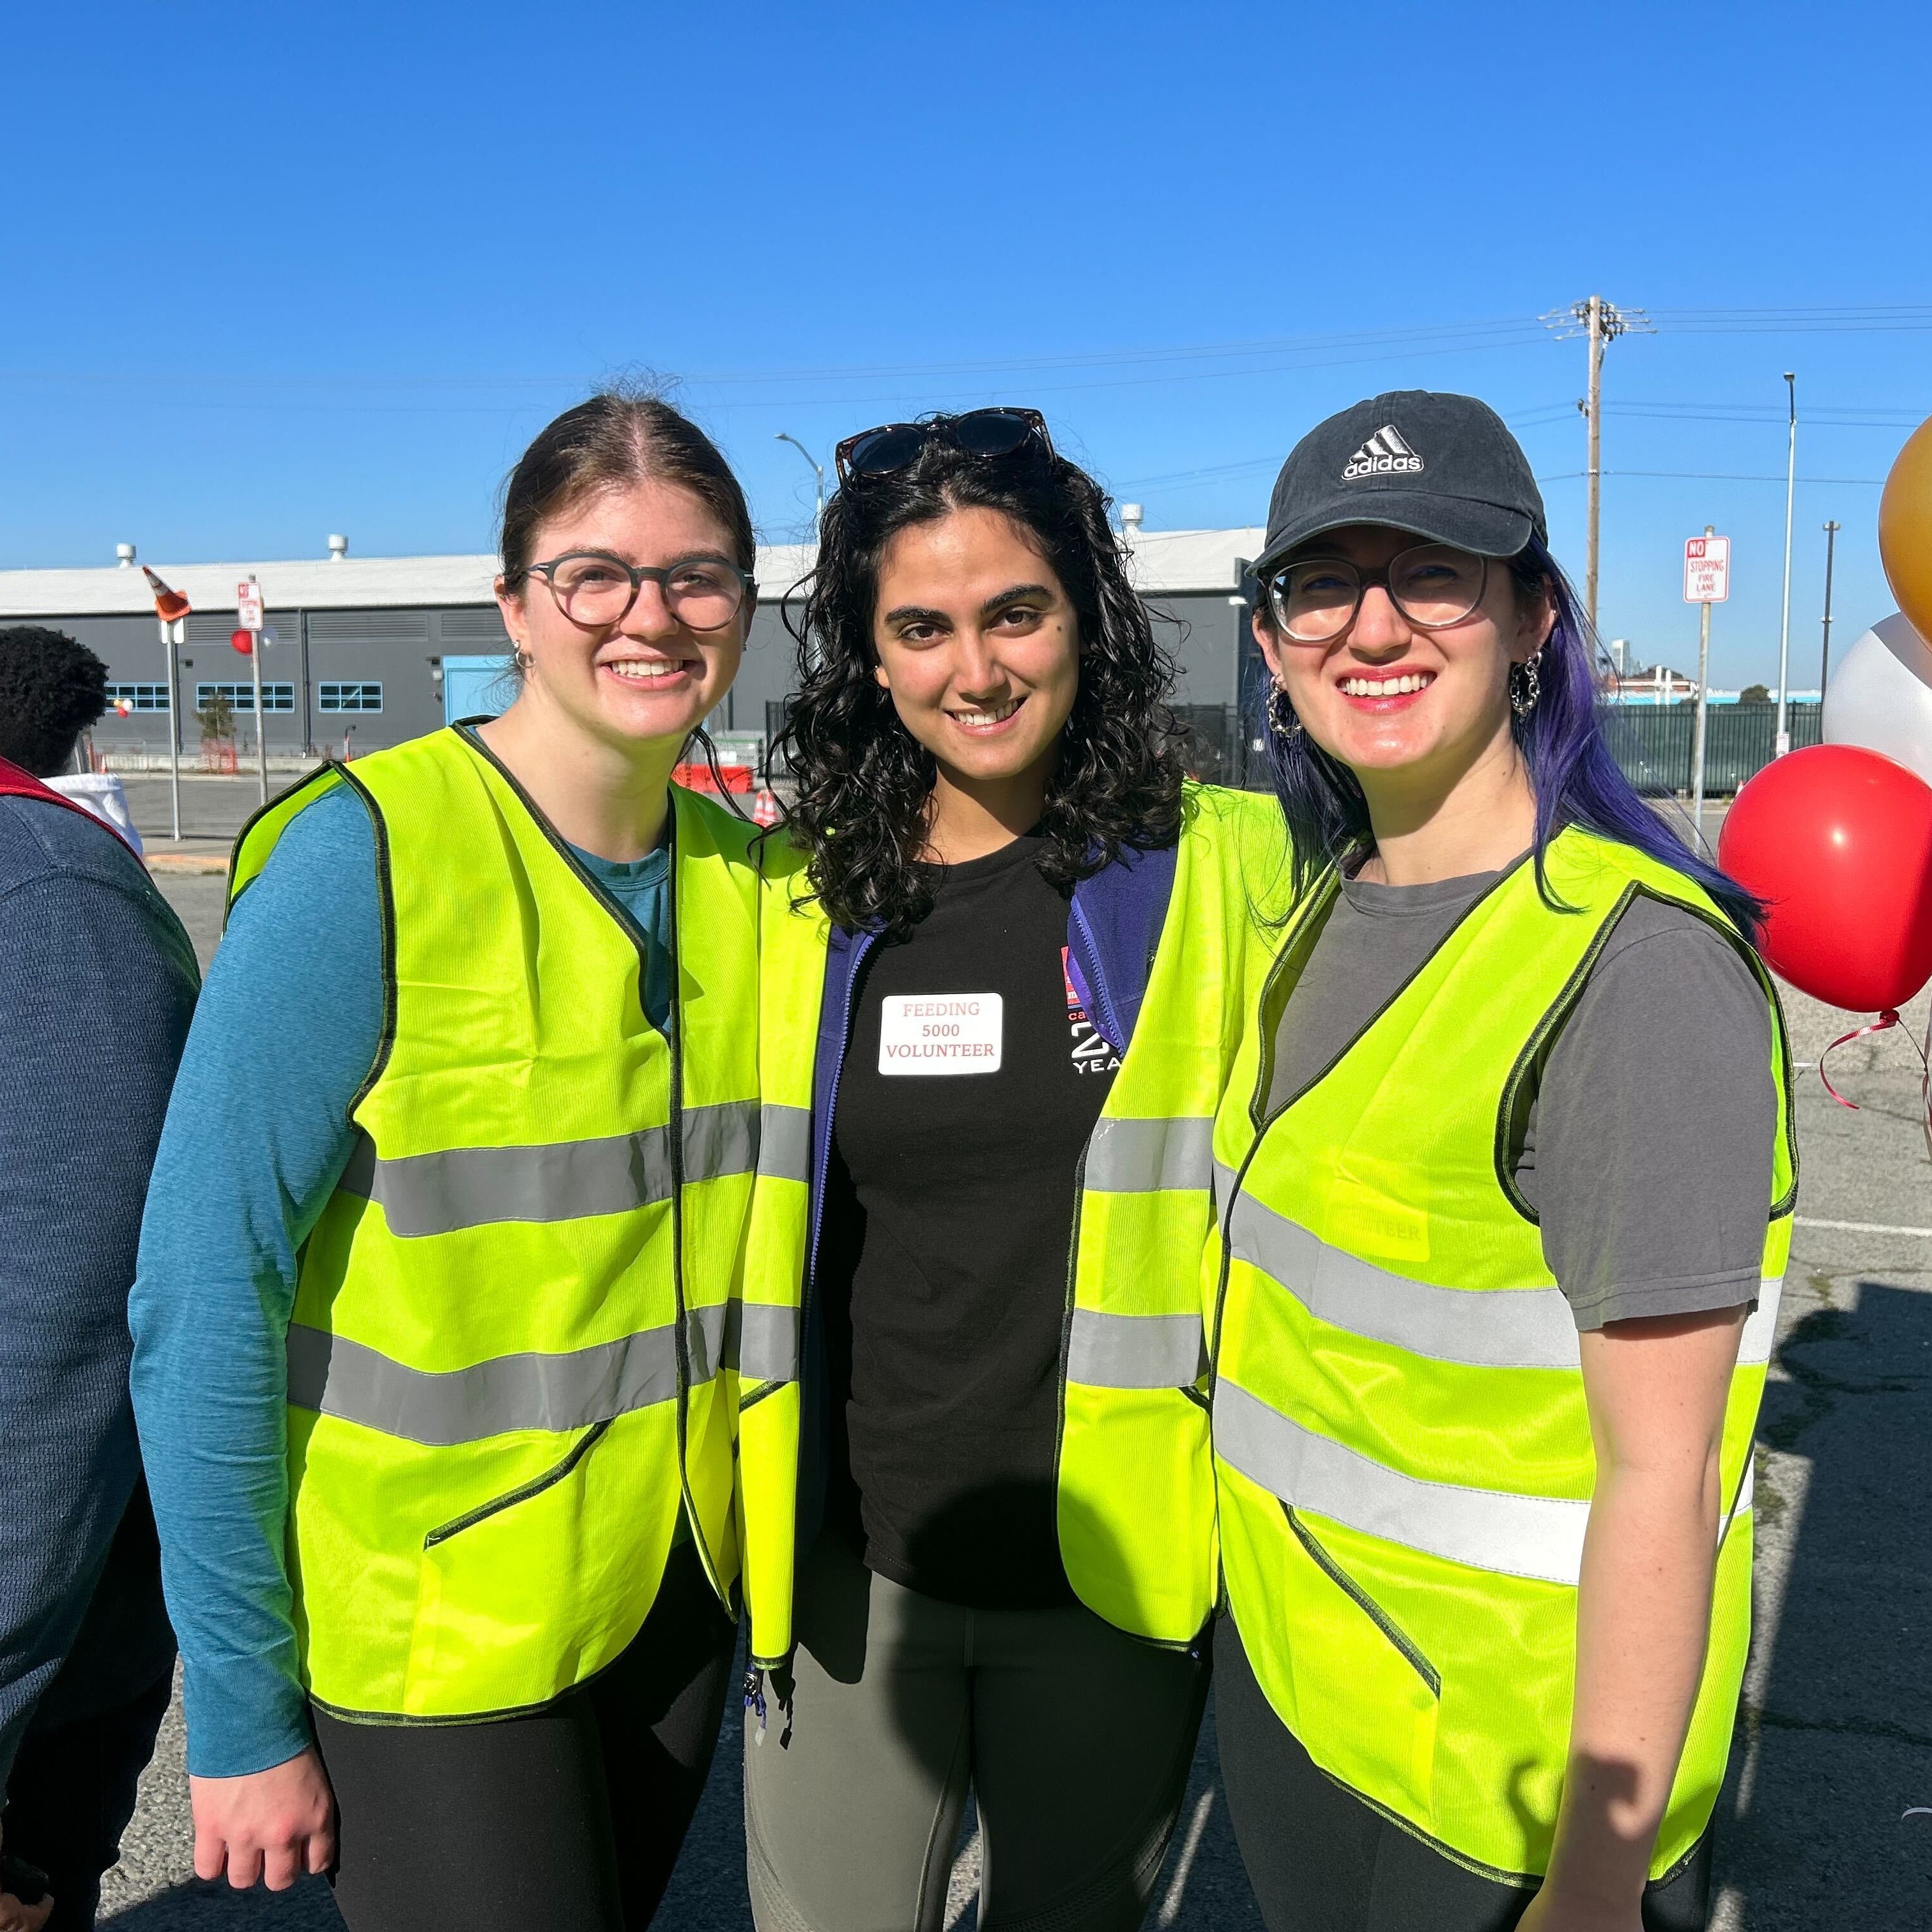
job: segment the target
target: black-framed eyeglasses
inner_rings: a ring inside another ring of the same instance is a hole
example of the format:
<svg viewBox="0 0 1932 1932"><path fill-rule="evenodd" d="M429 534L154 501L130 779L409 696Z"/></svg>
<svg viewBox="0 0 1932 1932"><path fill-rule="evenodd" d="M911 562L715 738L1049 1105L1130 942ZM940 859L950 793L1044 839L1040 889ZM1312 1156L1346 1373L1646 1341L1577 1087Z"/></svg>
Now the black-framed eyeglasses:
<svg viewBox="0 0 1932 1932"><path fill-rule="evenodd" d="M751 575L722 558L700 556L663 567L635 566L609 553L576 550L528 567L528 574L544 578L563 615L586 628L619 623L630 612L645 581L658 584L669 614L686 628L701 632L719 630L729 625L758 588Z"/></svg>
<svg viewBox="0 0 1932 1932"><path fill-rule="evenodd" d="M1343 559L1324 558L1298 559L1272 575L1264 588L1279 631L1295 642L1327 644L1341 636L1354 621L1365 589L1379 585L1409 624L1422 629L1444 629L1467 619L1480 605L1486 589L1489 559L1445 544L1424 543L1398 554L1382 571L1365 572Z"/></svg>
<svg viewBox="0 0 1932 1932"><path fill-rule="evenodd" d="M900 472L910 467L928 443L943 440L970 455L986 459L1010 456L1031 442L1048 457L1054 454L1044 416L1030 407L986 407L953 416L938 415L919 422L888 424L862 431L842 441L836 447L834 460L842 485Z"/></svg>

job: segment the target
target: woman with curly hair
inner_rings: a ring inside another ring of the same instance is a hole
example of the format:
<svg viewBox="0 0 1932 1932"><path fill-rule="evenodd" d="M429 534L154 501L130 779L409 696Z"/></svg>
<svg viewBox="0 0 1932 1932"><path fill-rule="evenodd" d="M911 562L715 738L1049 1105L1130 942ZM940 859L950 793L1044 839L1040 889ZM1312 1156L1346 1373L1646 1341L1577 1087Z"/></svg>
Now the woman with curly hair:
<svg viewBox="0 0 1932 1932"><path fill-rule="evenodd" d="M1000 408L873 430L846 442L799 632L802 686L788 724L796 846L771 854L761 928L764 1136L740 1342L741 1470L752 1639L747 1815L751 1892L760 1928L845 1932L939 1925L968 1790L979 1808L982 1924L1096 1929L1138 1924L1173 1822L1204 1702L1215 1568L1198 1264L1212 1216L1208 1132L1243 1012L1251 888L1266 890L1273 805L1186 782L1168 696L1174 672L1127 577L1102 490L1054 450L1036 412Z"/></svg>

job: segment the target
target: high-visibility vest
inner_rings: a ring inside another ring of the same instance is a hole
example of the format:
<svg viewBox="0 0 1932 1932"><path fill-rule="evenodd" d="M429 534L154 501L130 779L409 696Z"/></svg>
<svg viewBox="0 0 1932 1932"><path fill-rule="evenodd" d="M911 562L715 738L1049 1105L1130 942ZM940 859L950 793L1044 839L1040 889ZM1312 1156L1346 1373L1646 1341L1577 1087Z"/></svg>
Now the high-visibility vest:
<svg viewBox="0 0 1932 1932"><path fill-rule="evenodd" d="M672 1024L661 1032L643 1009L644 950L634 930L478 737L452 728L316 774L258 815L238 845L231 891L245 891L291 820L323 794L345 784L361 796L374 824L382 903L386 1016L379 1060L350 1110L355 1151L304 1244L287 1347L290 1562L304 1680L319 1704L347 1713L430 1720L504 1713L542 1704L598 1670L635 1636L656 1597L681 1509L722 1602L738 1574L730 1414L721 1378L757 1148L755 828L672 788Z"/></svg>
<svg viewBox="0 0 1932 1932"><path fill-rule="evenodd" d="M1639 896L1682 907L1736 946L1765 992L1780 1115L1756 1310L1747 1321L1722 1428L1720 1531L1708 1658L1651 1870L1663 1876L1691 1853L1708 1822L1724 1772L1750 1631L1752 1436L1771 1348L1796 1190L1788 1052L1775 992L1755 954L1694 881L1635 850L1569 829L1546 848L1547 904L1527 860L1487 890L1389 1004L1312 1083L1264 1120L1276 1021L1336 895L1334 874L1297 910L1215 1127L1223 1209L1209 1265L1220 1282L1212 1404L1226 1592L1244 1645L1274 1712L1329 1776L1468 1868L1519 1882L1546 1872L1565 1772L1574 1682L1576 1586L1596 1472L1574 1316L1545 1262L1535 1214L1515 1187L1512 1153L1545 1060L1619 914Z"/></svg>
<svg viewBox="0 0 1932 1932"><path fill-rule="evenodd" d="M1264 914L1288 876L1279 810L1272 799L1189 785L1170 899L1133 1034L1081 1162L1059 1374L1062 1407L1056 1480L1059 1544L1068 1579L1080 1600L1119 1628L1162 1644L1185 1646L1198 1636L1214 1606L1216 1571L1200 1258L1214 1222L1211 1128L1243 1018L1273 946ZM740 1472L752 1659L770 1665L790 1652L800 1442L799 1340L809 1274L810 1108L829 928L806 882L802 855L784 845L770 855L761 932L761 1081L768 1120L784 1110L788 1162L769 1130L754 1208L744 1293ZM752 1373L754 1333L771 1340L761 1378Z"/></svg>

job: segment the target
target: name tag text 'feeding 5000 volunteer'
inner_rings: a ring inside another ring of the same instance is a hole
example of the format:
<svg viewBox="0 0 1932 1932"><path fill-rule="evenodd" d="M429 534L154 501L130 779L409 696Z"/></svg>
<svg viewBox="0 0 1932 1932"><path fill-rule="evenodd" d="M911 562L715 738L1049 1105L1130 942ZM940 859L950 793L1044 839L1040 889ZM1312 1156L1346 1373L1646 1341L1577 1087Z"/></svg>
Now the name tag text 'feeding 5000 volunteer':
<svg viewBox="0 0 1932 1932"><path fill-rule="evenodd" d="M998 993L887 996L882 1000L879 1073L883 1076L931 1076L980 1074L997 1072L1000 1068L1003 1041L1003 999Z"/></svg>

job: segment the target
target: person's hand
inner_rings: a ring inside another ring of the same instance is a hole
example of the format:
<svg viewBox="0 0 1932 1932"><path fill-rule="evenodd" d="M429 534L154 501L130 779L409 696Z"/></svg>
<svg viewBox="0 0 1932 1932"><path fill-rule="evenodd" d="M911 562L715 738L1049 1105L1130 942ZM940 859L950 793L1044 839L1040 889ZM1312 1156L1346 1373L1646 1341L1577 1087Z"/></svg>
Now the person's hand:
<svg viewBox="0 0 1932 1932"><path fill-rule="evenodd" d="M312 1744L298 1756L269 1769L237 1778L190 1777L194 1827L194 1870L198 1878L214 1880L225 1874L233 1888L248 1889L260 1880L273 1892L288 1889L304 1872L320 1874L334 1862L335 1814L332 1792L317 1754Z"/></svg>
<svg viewBox="0 0 1932 1932"><path fill-rule="evenodd" d="M25 1905L12 1892L0 1890L0 1932L41 1932L51 1913L55 1902L50 1892L33 1906Z"/></svg>
<svg viewBox="0 0 1932 1932"><path fill-rule="evenodd" d="M1518 1932L1643 1932L1640 1902L1613 1903L1600 1898L1564 1892L1546 1880L1518 1924Z"/></svg>

